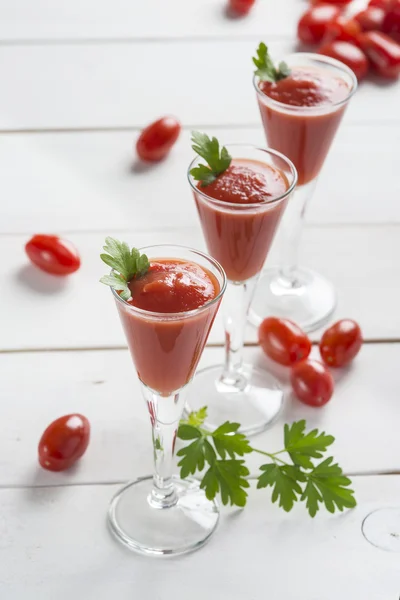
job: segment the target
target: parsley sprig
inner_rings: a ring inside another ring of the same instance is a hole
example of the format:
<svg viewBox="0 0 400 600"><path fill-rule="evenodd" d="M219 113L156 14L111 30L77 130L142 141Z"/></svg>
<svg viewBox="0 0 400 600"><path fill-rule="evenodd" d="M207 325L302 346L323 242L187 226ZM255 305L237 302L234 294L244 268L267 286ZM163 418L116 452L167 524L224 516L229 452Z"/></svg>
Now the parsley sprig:
<svg viewBox="0 0 400 600"><path fill-rule="evenodd" d="M349 488L351 481L344 475L339 465L333 463L334 459L330 457L316 464L312 461L323 458L324 453L334 441L334 437L317 430L306 432L306 422L303 420L284 426L284 448L278 452L270 453L252 447L246 436L238 432L240 425L236 423L226 422L212 432L206 431L202 426L207 415L205 407L196 413L191 413L187 419L181 422L178 432L178 438L191 443L178 450L180 473L180 477L184 478L206 469L200 484L208 499L213 500L219 492L223 505L229 504L241 507L246 506L249 470L243 458L246 454L254 452L267 456L271 461L260 467L260 473L257 478L257 489L272 487L272 501L277 503L286 511L290 511L297 501L305 502L309 515L314 518L322 503L330 513L357 506L353 490ZM283 453L290 457L291 463L287 462L280 457Z"/></svg>
<svg viewBox="0 0 400 600"><path fill-rule="evenodd" d="M127 300L131 299L131 293L128 284L134 277L138 277L146 273L150 265L148 258L145 254L140 254L139 250L135 248L130 249L128 245L113 238L107 237L103 248L106 253L101 254L100 257L104 263L111 267L115 271L108 275L103 276L99 281L121 292L120 295L122 299Z"/></svg>
<svg viewBox="0 0 400 600"><path fill-rule="evenodd" d="M215 181L218 176L228 169L232 159L225 146L220 149L219 141L214 137L210 138L205 134L197 131L193 131L191 141L193 142L192 149L207 162L207 165L201 164L191 169L190 173L194 179L201 182L201 186L204 187Z"/></svg>
<svg viewBox="0 0 400 600"><path fill-rule="evenodd" d="M272 83L276 82L289 76L291 71L285 62L280 62L277 68L275 66L269 54L268 49L265 43L261 42L256 50L257 56L252 59L256 67L255 75L258 76L261 81L268 81Z"/></svg>

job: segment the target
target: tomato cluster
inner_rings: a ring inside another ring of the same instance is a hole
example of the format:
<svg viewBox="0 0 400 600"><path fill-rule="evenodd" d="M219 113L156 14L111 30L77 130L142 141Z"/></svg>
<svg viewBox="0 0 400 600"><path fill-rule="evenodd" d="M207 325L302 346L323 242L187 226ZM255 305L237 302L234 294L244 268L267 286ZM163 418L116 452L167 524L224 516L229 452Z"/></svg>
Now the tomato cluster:
<svg viewBox="0 0 400 600"><path fill-rule="evenodd" d="M298 325L287 319L268 317L261 324L259 330L259 343L267 356L281 365L292 367L291 376L291 384L294 392L301 401L312 406L321 406L327 403L333 394L334 386L333 378L327 367L342 367L350 363L359 352L362 344L362 334L359 326L354 320L344 319L339 321L326 330L321 339L319 346L322 362L312 360L308 358L311 351L311 341Z"/></svg>
<svg viewBox="0 0 400 600"><path fill-rule="evenodd" d="M362 11L350 16L351 0L313 0L310 7L299 20L297 32L300 41L308 45L320 45L318 52L342 62L352 69L359 80L363 79L371 67L376 73L385 78L394 79L398 77L400 72L400 0L370 0L369 5Z"/></svg>

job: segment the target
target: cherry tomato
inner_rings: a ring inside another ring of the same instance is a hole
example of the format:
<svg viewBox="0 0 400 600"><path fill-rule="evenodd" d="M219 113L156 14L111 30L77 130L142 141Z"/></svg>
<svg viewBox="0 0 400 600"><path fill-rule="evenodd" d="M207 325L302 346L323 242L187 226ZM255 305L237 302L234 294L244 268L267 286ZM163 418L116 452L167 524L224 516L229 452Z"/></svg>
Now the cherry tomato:
<svg viewBox="0 0 400 600"><path fill-rule="evenodd" d="M308 357L311 350L311 344L310 340L300 327L291 320L270 317L263 320L259 329L259 342L263 350L268 357L282 365L291 366Z"/></svg>
<svg viewBox="0 0 400 600"><path fill-rule="evenodd" d="M370 0L368 4L368 6L373 7L371 6L382 8L386 10L389 6L392 1L393 0Z"/></svg>
<svg viewBox="0 0 400 600"><path fill-rule="evenodd" d="M45 469L52 471L62 471L67 469L73 465L85 452L88 446L90 437L90 425L88 419L80 414L70 414L61 417L51 423L44 432L40 440L38 448L39 460L40 465Z"/></svg>
<svg viewBox="0 0 400 600"><path fill-rule="evenodd" d="M400 45L393 40L392 38L381 32L370 31L360 34L359 41L362 49L365 53L376 71L385 78L394 79L398 77L400 72Z"/></svg>
<svg viewBox="0 0 400 600"><path fill-rule="evenodd" d="M234 13L238 15L243 16L249 13L251 9L255 2L255 0L228 0L228 8Z"/></svg>
<svg viewBox="0 0 400 600"><path fill-rule="evenodd" d="M311 8L300 18L297 31L298 38L305 44L314 44L320 42L323 38L325 34L327 26L331 21L339 16L341 10L336 6L326 4L322 4Z"/></svg>
<svg viewBox="0 0 400 600"><path fill-rule="evenodd" d="M353 70L358 80L360 80L367 74L369 66L368 59L362 50L358 47L348 42L339 41L335 41L323 45L319 50L319 53L333 58L340 61Z"/></svg>
<svg viewBox="0 0 400 600"><path fill-rule="evenodd" d="M363 342L361 330L359 326L354 320L348 319L343 319L334 324L324 332L319 345L320 353L323 360L326 364L332 367L341 367L346 365L352 361L359 352Z"/></svg>
<svg viewBox="0 0 400 600"><path fill-rule="evenodd" d="M327 24L326 31L323 40L326 43L337 40L350 42L356 45L359 45L358 40L358 36L361 31L361 26L355 19L348 19L342 16L339 16L335 19Z"/></svg>
<svg viewBox="0 0 400 600"><path fill-rule="evenodd" d="M332 376L326 367L318 361L309 359L301 362L294 366L291 373L291 382L292 388L296 396L304 403L308 405L318 407L322 406L328 402L332 396L334 388L334 381Z"/></svg>
<svg viewBox="0 0 400 600"><path fill-rule="evenodd" d="M395 2L392 2L384 18L382 25L381 30L392 38L400 44L400 0L396 0Z"/></svg>
<svg viewBox="0 0 400 600"><path fill-rule="evenodd" d="M378 30L378 31L382 29L383 22L385 18L385 11L383 8L376 6L369 6L369 7L356 14L353 18L360 24L362 31Z"/></svg>
<svg viewBox="0 0 400 600"><path fill-rule="evenodd" d="M147 126L141 133L137 141L136 146L137 153L142 160L151 162L161 160L167 155L178 138L181 130L181 126L178 120L171 116L167 116L160 119Z"/></svg>
<svg viewBox="0 0 400 600"><path fill-rule="evenodd" d="M54 235L36 234L25 244L25 250L29 258L33 264L42 270L50 274L63 276L68 275L78 270L81 264L80 257L77 250L71 242Z"/></svg>

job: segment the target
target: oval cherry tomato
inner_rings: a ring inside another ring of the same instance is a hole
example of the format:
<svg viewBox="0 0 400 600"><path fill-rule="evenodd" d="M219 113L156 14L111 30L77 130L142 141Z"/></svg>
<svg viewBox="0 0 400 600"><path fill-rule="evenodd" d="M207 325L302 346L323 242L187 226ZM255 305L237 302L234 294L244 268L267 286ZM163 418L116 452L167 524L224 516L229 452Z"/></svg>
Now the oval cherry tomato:
<svg viewBox="0 0 400 600"><path fill-rule="evenodd" d="M385 11L383 8L376 6L370 6L362 11L356 14L353 18L360 24L362 31L378 30L378 31L382 29L383 22L385 18Z"/></svg>
<svg viewBox="0 0 400 600"><path fill-rule="evenodd" d="M383 8L385 10L387 9L392 1L393 0L370 0L368 4L368 6L372 7L371 6Z"/></svg>
<svg viewBox="0 0 400 600"><path fill-rule="evenodd" d="M362 50L358 47L348 42L339 41L335 41L323 45L319 50L319 53L331 57L340 61L353 70L358 80L360 80L367 74L369 66L368 59Z"/></svg>
<svg viewBox="0 0 400 600"><path fill-rule="evenodd" d="M334 324L324 332L319 345L320 353L323 360L326 364L332 367L341 367L346 365L352 361L359 352L363 342L361 330L359 326L354 320L348 319L343 319Z"/></svg>
<svg viewBox="0 0 400 600"><path fill-rule="evenodd" d="M291 375L291 384L294 392L299 399L304 403L308 405L318 407L322 406L328 402L332 396L334 388L334 381L332 376L326 367L321 363L315 360L306 360L299 363L293 367Z"/></svg>
<svg viewBox="0 0 400 600"><path fill-rule="evenodd" d="M45 272L55 275L68 275L78 270L81 264L80 257L76 248L71 242L54 235L36 234L25 245L26 253L33 264Z"/></svg>
<svg viewBox="0 0 400 600"><path fill-rule="evenodd" d="M376 71L385 78L394 79L398 77L400 72L400 45L391 38L385 34L380 32L371 31L360 34L359 41L362 49L365 53Z"/></svg>
<svg viewBox="0 0 400 600"><path fill-rule="evenodd" d="M181 126L178 120L171 116L166 116L154 122L145 128L141 133L137 141L136 146L137 153L142 160L151 162L161 160L167 155L178 138L181 130Z"/></svg>
<svg viewBox="0 0 400 600"><path fill-rule="evenodd" d="M88 446L90 437L90 425L88 419L80 414L70 414L61 417L51 423L44 432L40 440L38 448L39 460L40 465L44 468L51 471L62 471L67 469L73 465L85 452Z"/></svg>
<svg viewBox="0 0 400 600"><path fill-rule="evenodd" d="M320 42L323 38L326 32L327 25L334 19L338 17L340 13L340 9L336 6L326 4L322 4L311 8L301 17L298 24L297 33L299 39L306 44L314 44Z"/></svg>
<svg viewBox="0 0 400 600"><path fill-rule="evenodd" d="M400 0L395 0L397 1L391 3L384 18L382 25L381 30L392 38L397 42L400 43Z"/></svg>
<svg viewBox="0 0 400 600"><path fill-rule="evenodd" d="M310 340L300 327L293 322L287 319L283 319L270 317L263 320L259 328L259 342L263 350L268 357L282 365L291 366L308 357L311 350L311 344Z"/></svg>
<svg viewBox="0 0 400 600"><path fill-rule="evenodd" d="M361 32L361 26L355 19L348 19L342 16L339 16L326 26L326 31L323 40L325 44L336 40L350 42L356 45L359 45L358 36Z"/></svg>
<svg viewBox="0 0 400 600"><path fill-rule="evenodd" d="M255 2L255 0L228 0L228 8L234 13L238 15L243 16L249 13L251 9Z"/></svg>

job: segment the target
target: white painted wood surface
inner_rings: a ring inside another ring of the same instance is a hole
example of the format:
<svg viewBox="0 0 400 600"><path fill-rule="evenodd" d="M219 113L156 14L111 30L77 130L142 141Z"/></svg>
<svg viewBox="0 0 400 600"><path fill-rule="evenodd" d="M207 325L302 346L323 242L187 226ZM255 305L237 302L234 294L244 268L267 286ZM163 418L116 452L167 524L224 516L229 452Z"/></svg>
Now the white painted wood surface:
<svg viewBox="0 0 400 600"><path fill-rule="evenodd" d="M166 560L148 559L129 553L113 540L105 526L105 511L118 486L78 486L55 488L0 490L1 539L0 550L0 595L7 600L48 600L90 599L107 600L111 597L126 600L134 598L187 600L187 598L218 600L224 598L261 600L267 596L270 600L335 600L339 598L371 600L397 598L399 593L398 554L377 550L362 537L361 522L372 510L397 503L400 493L400 476L379 476L353 478L359 507L342 515L321 514L312 521L300 507L287 515L271 504L266 491L251 490L248 507L243 511L225 511L216 534L205 548L186 557Z"/></svg>
<svg viewBox="0 0 400 600"><path fill-rule="evenodd" d="M0 318L0 350L112 347L126 345L115 307L109 291L97 281L106 272L99 256L106 234L114 233L110 230L103 233L72 234L67 236L80 249L83 264L76 274L67 278L55 278L39 271L28 263L23 244L30 238L23 236L0 236L0 254L7 257L0 270L0 286L2 290ZM400 288L398 284L400 272L399 264L394 259L400 252L399 226L335 227L310 227L305 230L301 252L302 263L323 273L336 285L340 301L334 318L345 317L356 318L360 323L366 339L400 339ZM138 247L158 243L178 243L204 249L204 243L199 227L191 228L155 230L143 232L118 232L118 236ZM221 310L208 340L212 343L224 343ZM254 342L257 338L255 329L248 326L247 341ZM272 250L268 263L273 264L276 251ZM321 332L314 332L313 338L318 339Z"/></svg>
<svg viewBox="0 0 400 600"><path fill-rule="evenodd" d="M185 126L258 125L260 120L252 80L253 68L251 58L260 39L256 37L250 40L182 41L165 44L161 41L109 44L18 45L2 46L0 54L0 80L7 81L0 98L0 130L118 127L143 126L159 115L171 113L177 115ZM385 84L365 81L353 99L343 122L384 123L398 122L399 87L397 83ZM292 42L271 41L270 49L276 59L295 48ZM209 65L204 76L204 65ZM223 76L221 76L221 60L223 65Z"/></svg>
<svg viewBox="0 0 400 600"><path fill-rule="evenodd" d="M0 444L0 487L106 483L121 482L152 473L151 434L148 414L140 393L140 388L127 350L110 351L31 353L0 355L0 397L7 400L0 403L0 422L4 424ZM310 429L317 427L335 436L336 441L331 451L347 473L367 474L400 471L400 439L397 432L400 419L400 404L398 400L400 344L366 344L351 368L335 371L336 386L333 398L326 407L319 409L308 408L291 396L288 381L288 370L269 364L259 348L247 348L245 354L246 360L269 370L279 378L286 391L286 405L277 423L267 432L253 439L254 446L272 452L282 449L284 423L305 418ZM37 444L44 429L53 419L72 412L80 412L88 417L91 423L91 442L87 453L74 469L63 473L51 473L40 469L37 463ZM222 363L223 357L222 347L205 349L200 366ZM263 458L251 455L247 461L252 474L256 474ZM312 352L317 359L317 348Z"/></svg>
<svg viewBox="0 0 400 600"><path fill-rule="evenodd" d="M364 82L351 105L329 156L310 210L302 245L302 262L322 272L334 282L340 298L335 318L349 316L360 321L366 340L393 343L367 343L350 370L335 372L337 390L330 404L316 411L289 397L279 423L256 440L262 448L275 450L281 443L282 422L300 418L337 436L332 452L348 473L369 476L353 476L359 507L336 517L322 513L312 522L301 508L288 515L271 505L267 492L252 493L246 512L225 513L219 530L208 546L196 554L167 562L148 560L124 551L110 538L105 526L105 514L116 483L151 470L148 419L129 357L124 340L110 294L97 282L104 270L98 256L105 234L116 234L138 245L167 242L205 247L186 180L190 128L204 128L225 140L265 144L251 82L251 57L259 40L266 39L276 57L293 48L296 20L307 4L299 0L260 0L247 19L227 19L222 0L72 0L4 0L0 6L0 76L3 83L0 98L0 289L0 600L66 600L71 598L179 600L190 598L268 600L390 599L399 596L398 556L372 548L361 536L361 520L376 507L400 504L400 475L374 475L400 470L399 413L400 294L398 256L400 252L398 158L400 84ZM83 460L68 473L52 474L37 468L37 443L42 431L53 418L71 411L82 411L92 422L92 442ZM52 279L29 266L22 247L31 234L39 231L63 233L78 245L83 261L81 270L66 280ZM139 128L161 114L176 113L186 128L167 161L146 170L134 161L132 149ZM246 358L274 371L287 387L287 371L270 365L258 348L246 348ZM207 347L202 366L222 359L222 347ZM220 317L209 341L221 345L223 334ZM248 328L247 342L256 341L255 330ZM259 464L252 456L249 463L254 473Z"/></svg>
<svg viewBox="0 0 400 600"><path fill-rule="evenodd" d="M0 139L0 163L2 167L0 186L0 232L27 233L38 231L76 231L115 230L133 226L136 230L196 226L198 219L185 174L193 155L190 142L190 131L185 130L166 161L146 167L138 163L133 148L138 132L53 133L4 135ZM317 190L307 214L307 222L313 224L391 224L400 222L400 180L397 174L398 150L400 143L400 123L394 126L387 124L380 127L350 124L339 132L321 176ZM247 129L221 129L207 128L207 132L216 136L225 143L238 142L266 145L261 125ZM382 193L382 172L387 192Z"/></svg>
<svg viewBox="0 0 400 600"><path fill-rule="evenodd" d="M172 38L245 37L251 35L264 36L293 35L295 22L307 4L298 0L280 0L276 2L261 1L247 18L227 19L224 2L217 0L148 0L140 4L131 0L104 0L100 2L93 0L72 0L66 4L63 0L37 0L33 2L26 0L14 0L0 6L0 40L76 40L110 40L130 37L134 40L159 38L166 39Z"/></svg>

